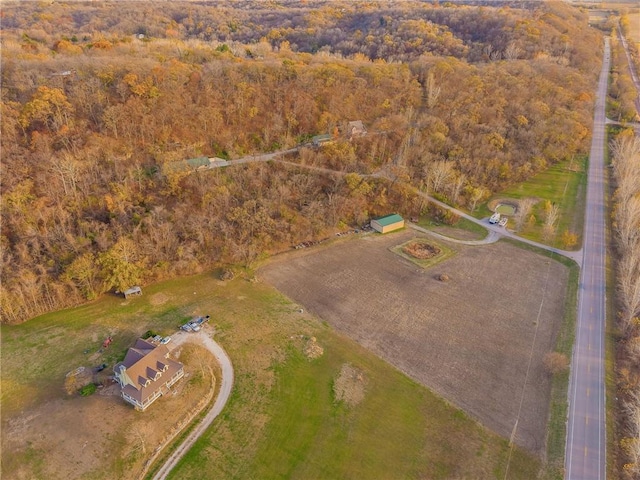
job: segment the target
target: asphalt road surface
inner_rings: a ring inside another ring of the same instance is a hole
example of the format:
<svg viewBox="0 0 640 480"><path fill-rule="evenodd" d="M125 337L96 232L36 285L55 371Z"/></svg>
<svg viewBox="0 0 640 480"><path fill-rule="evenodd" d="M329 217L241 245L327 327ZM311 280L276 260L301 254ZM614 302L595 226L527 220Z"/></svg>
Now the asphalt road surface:
<svg viewBox="0 0 640 480"><path fill-rule="evenodd" d="M604 176L605 105L610 57L609 38L605 42L605 53L597 93L591 150L589 164L582 267L580 279L577 319L577 330L572 361L571 377L568 396L569 408L565 463L565 480L604 480L606 475L605 383L604 378L604 338L606 314L606 280L605 271L606 237L605 233Z"/></svg>

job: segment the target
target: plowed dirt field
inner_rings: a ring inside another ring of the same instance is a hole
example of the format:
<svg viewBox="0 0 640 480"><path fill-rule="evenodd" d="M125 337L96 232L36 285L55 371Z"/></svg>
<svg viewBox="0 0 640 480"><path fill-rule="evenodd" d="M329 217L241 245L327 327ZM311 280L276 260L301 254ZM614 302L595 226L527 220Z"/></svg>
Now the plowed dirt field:
<svg viewBox="0 0 640 480"><path fill-rule="evenodd" d="M338 330L351 337L417 381L429 387L497 433L509 438L518 419L515 442L533 453L541 453L544 448L550 390L550 380L543 367L543 356L554 349L555 338L563 317L568 271L565 266L550 259L505 243L471 247L451 244L445 245L456 251L453 256L425 270L389 250L415 237L415 232L404 231L383 236L372 234L281 256L261 269L260 276ZM437 279L443 272L451 278L446 283Z"/></svg>

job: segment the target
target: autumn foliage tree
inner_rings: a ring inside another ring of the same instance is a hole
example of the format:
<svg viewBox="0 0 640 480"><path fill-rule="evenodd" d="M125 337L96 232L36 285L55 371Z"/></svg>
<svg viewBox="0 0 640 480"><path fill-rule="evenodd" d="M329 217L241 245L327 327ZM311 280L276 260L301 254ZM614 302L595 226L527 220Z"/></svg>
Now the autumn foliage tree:
<svg viewBox="0 0 640 480"><path fill-rule="evenodd" d="M397 211L414 216L425 206L410 186L424 186L460 205L473 208L495 191L587 149L599 37L587 27L587 16L568 6L543 1L531 8L473 7L451 4L438 7L425 3L361 4L328 2L310 8L292 1L265 17L262 2L231 3L219 9L193 3L167 2L160 10L140 1L110 5L25 2L3 5L1 110L2 174L0 320L17 323L38 314L157 279L199 272L220 264L249 263L266 254L279 252L301 241L321 238L341 228L362 224L371 216ZM269 163L249 163L223 169L189 170L188 158L234 159L297 147L301 148ZM333 141L319 149L308 145L311 137L329 133ZM351 136L348 124L361 119L369 133ZM374 173L395 172L395 183Z"/></svg>

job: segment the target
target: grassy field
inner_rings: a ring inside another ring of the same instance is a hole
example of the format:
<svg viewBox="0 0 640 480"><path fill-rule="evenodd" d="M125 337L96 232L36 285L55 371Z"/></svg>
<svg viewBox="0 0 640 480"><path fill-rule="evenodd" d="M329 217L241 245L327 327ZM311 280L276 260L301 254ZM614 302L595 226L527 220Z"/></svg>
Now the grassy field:
<svg viewBox="0 0 640 480"><path fill-rule="evenodd" d="M634 12L628 14L629 20L629 30L631 41L635 42L636 46L640 49L640 9L636 8Z"/></svg>
<svg viewBox="0 0 640 480"><path fill-rule="evenodd" d="M194 346L181 347L180 359L185 365L185 379L175 386L174 395L162 399L141 416L119 398L117 388L106 386L90 397L68 396L64 389L65 374L79 366L91 368L106 362L108 366L100 375L99 381L106 380L114 364L122 358L135 339L150 329L162 334L171 334L180 322L198 311L198 295L193 292L200 287L192 280L188 286L178 283L151 287L145 290L145 296L130 301L108 296L88 305L46 315L17 326L1 326L2 398L2 478L15 479L50 478L131 478L145 459L147 446L159 444L163 436L194 406L210 387L210 380L201 376L199 363L212 361L209 353ZM101 349L102 343L110 334L114 341L108 349Z"/></svg>
<svg viewBox="0 0 640 480"><path fill-rule="evenodd" d="M65 373L79 365L108 363L111 368L134 339L150 328L168 335L185 319L198 314L210 314L218 341L228 350L237 373L231 401L219 419L178 468L172 478L431 478L504 478L508 443L483 427L354 342L338 334L264 283L241 278L221 283L215 275L202 275L146 287L143 296L129 301L109 296L82 307L45 315L18 326L2 326L2 432L24 426L34 438L47 436L50 451L24 443L17 452L20 468L6 456L11 453L3 447L2 477L7 479L52 478L134 478L146 453L154 450L153 435L144 429L177 412L173 398L162 399L142 416L114 396L67 397L62 388ZM333 387L345 363L361 370L365 396L356 406L336 401ZM538 459L518 449L511 461L508 479L534 478L540 466ZM307 340L314 335L325 354L313 361L303 354ZM62 455L65 438L80 452L89 452L81 465L78 452ZM106 335L112 335L115 341L108 350L98 353Z"/></svg>
<svg viewBox="0 0 640 480"><path fill-rule="evenodd" d="M338 478L421 478L438 479L461 478L503 478L507 452L506 442L485 430L467 417L371 354L326 330L318 335L318 341L326 351L321 358L311 361L304 357L297 348L288 349L284 360L274 368L276 376L273 392L262 397L259 411L252 411L256 407L244 402L246 395L235 396L228 409L226 422L215 425L197 444L170 478L286 478L315 479ZM362 370L366 393L363 401L354 407L335 401L332 388L339 370L346 362ZM537 461L518 450L509 478L534 478L538 467ZM262 428L256 428L256 416L259 423L265 422Z"/></svg>
<svg viewBox="0 0 640 480"><path fill-rule="evenodd" d="M497 193L472 214L478 218L483 218L492 214L487 205L493 200L503 198L511 198L520 199L530 197L538 200L532 211L535 221L525 225L520 234L526 238L561 248L565 248L562 242L561 236L564 231L568 230L578 235L578 242L575 248L579 248L584 216L584 205L586 193L586 158L578 158L570 161L562 162L555 165L528 180ZM559 205L560 213L555 237L549 241L543 241L544 210L543 205L546 200ZM509 227L514 228L511 221Z"/></svg>

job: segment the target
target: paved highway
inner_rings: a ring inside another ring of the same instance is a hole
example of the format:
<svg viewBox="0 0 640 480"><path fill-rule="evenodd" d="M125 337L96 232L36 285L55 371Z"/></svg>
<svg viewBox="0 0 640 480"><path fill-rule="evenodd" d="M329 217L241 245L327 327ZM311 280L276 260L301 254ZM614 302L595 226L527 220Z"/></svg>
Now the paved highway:
<svg viewBox="0 0 640 480"><path fill-rule="evenodd" d="M606 313L606 281L605 270L606 248L604 191L605 187L604 165L605 105L610 57L609 38L605 42L605 53L597 93L588 177L582 268L578 296L577 329L572 361L571 377L568 396L569 408L565 463L565 480L604 480L606 475L605 383L604 378L604 340Z"/></svg>

